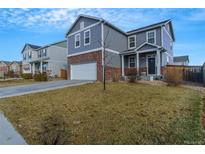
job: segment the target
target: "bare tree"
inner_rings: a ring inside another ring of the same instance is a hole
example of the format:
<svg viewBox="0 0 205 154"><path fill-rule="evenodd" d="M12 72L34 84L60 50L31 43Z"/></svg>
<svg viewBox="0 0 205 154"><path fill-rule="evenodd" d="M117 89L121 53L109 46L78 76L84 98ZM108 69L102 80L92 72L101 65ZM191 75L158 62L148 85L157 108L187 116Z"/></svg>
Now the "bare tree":
<svg viewBox="0 0 205 154"><path fill-rule="evenodd" d="M111 62L112 58L108 52L106 52L106 50L109 46L110 41L108 44L109 39L108 41L108 39L109 33L110 35L110 31L108 28L108 31L107 31L105 36L104 39L99 41L99 42L102 46L102 60L103 76L103 90L106 90L106 65ZM106 59L109 57L110 57L110 59Z"/></svg>

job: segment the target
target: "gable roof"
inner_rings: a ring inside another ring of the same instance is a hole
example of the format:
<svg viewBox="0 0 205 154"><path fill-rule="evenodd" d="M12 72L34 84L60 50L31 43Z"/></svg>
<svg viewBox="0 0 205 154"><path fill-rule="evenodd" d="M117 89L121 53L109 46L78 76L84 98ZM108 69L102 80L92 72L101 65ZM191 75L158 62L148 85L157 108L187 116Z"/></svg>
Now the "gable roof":
<svg viewBox="0 0 205 154"><path fill-rule="evenodd" d="M120 29L109 22L107 21L102 18L94 17L95 16L86 15L80 14L82 15L79 15L75 21L68 30L66 34L66 38L68 34L73 28L76 24L79 19L83 17L86 18L97 20L97 21L102 22L107 25L120 32L124 34L125 36L126 34L126 33Z"/></svg>
<svg viewBox="0 0 205 154"><path fill-rule="evenodd" d="M189 63L189 56L187 55L185 56L177 56L173 58L173 61L176 62L183 62L188 61Z"/></svg>
<svg viewBox="0 0 205 154"><path fill-rule="evenodd" d="M146 31L150 29L151 29L158 27L163 26L167 24L170 24L171 35L173 40L175 41L175 36L174 35L172 23L171 19L167 19L169 20L166 20L156 23L146 26L132 30L127 32L128 35L139 32Z"/></svg>
<svg viewBox="0 0 205 154"><path fill-rule="evenodd" d="M9 61L5 61L1 60L0 62L7 64L5 65L10 65L11 62Z"/></svg>
<svg viewBox="0 0 205 154"><path fill-rule="evenodd" d="M35 45L27 43L26 43L23 48L21 52L22 53L26 47L26 46L30 46L32 49L36 49L41 47L36 45Z"/></svg>
<svg viewBox="0 0 205 154"><path fill-rule="evenodd" d="M67 48L67 40L62 40L64 41L60 41L49 44L36 49L34 50L39 50L47 47L55 45L60 47Z"/></svg>
<svg viewBox="0 0 205 154"><path fill-rule="evenodd" d="M14 63L16 63L20 65L22 65L22 61L12 61L10 64L10 65Z"/></svg>

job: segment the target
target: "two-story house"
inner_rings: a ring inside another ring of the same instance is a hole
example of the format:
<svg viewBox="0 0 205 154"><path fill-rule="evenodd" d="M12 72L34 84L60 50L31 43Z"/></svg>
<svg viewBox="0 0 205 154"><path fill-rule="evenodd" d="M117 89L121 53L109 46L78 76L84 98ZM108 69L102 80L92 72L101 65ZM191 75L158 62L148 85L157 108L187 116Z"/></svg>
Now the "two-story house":
<svg viewBox="0 0 205 154"><path fill-rule="evenodd" d="M66 69L67 67L67 61L66 57L67 53L67 41L65 40L63 41L62 41L50 44L43 46L39 46L28 44L25 45L22 51L23 59L23 73L32 73L33 75L36 73L41 72L46 72L51 76L59 76L60 74L60 70L62 69Z"/></svg>
<svg viewBox="0 0 205 154"><path fill-rule="evenodd" d="M69 48L68 49L68 79L98 80L102 80L104 76L103 77L102 69L103 59L105 59L106 70L105 79L111 79L113 73L119 73L122 77L126 76L126 71L130 68L137 68L139 75L150 76L161 76L161 68L167 64L173 63L173 42L175 41L173 29L171 20L168 20L158 23L141 28L126 32L123 31L117 27L103 19L85 15L80 15L72 25L66 34L67 39Z"/></svg>

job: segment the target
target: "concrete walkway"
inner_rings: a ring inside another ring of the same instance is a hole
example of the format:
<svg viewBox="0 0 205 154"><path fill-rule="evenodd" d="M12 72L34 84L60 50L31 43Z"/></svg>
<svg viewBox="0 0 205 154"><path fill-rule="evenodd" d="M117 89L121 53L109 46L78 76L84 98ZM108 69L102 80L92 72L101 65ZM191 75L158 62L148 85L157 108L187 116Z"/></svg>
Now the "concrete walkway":
<svg viewBox="0 0 205 154"><path fill-rule="evenodd" d="M9 87L0 88L0 98L5 98L14 96L18 96L32 93L41 92L51 90L74 86L81 85L88 83L92 83L94 81L89 81L71 80L63 80L59 81L45 82L35 84L25 85Z"/></svg>
<svg viewBox="0 0 205 154"><path fill-rule="evenodd" d="M23 137L17 132L10 122L6 119L4 115L0 112L0 145L25 145L27 144Z"/></svg>

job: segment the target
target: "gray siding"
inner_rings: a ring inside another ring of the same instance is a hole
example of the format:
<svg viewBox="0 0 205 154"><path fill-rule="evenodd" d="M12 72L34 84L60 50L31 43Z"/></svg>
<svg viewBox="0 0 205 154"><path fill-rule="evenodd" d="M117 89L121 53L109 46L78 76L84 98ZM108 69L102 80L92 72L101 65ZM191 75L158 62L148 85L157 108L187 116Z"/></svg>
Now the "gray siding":
<svg viewBox="0 0 205 154"><path fill-rule="evenodd" d="M149 31L156 30L156 45L162 46L161 45L161 28L160 27L155 29L150 29L150 30L137 33L130 35L128 36L136 35L136 48L137 48L141 45L146 42L146 33Z"/></svg>
<svg viewBox="0 0 205 154"><path fill-rule="evenodd" d="M106 54L105 59L105 63L107 66L114 67L121 67L121 59L119 54L117 54L109 52L105 52L105 56Z"/></svg>
<svg viewBox="0 0 205 154"><path fill-rule="evenodd" d="M70 33L76 32L76 31L80 30L80 23L83 22L84 22L84 27L87 27L100 21L98 21L98 20L86 18L80 17L76 24L74 26L71 30Z"/></svg>
<svg viewBox="0 0 205 154"><path fill-rule="evenodd" d="M143 46L139 49L139 51L153 49L157 49L157 48L151 45L147 44Z"/></svg>
<svg viewBox="0 0 205 154"><path fill-rule="evenodd" d="M112 28L110 26L104 25L104 36L105 44L106 48L113 49L111 50L119 51L119 52L127 50L127 37L123 34Z"/></svg>
<svg viewBox="0 0 205 154"><path fill-rule="evenodd" d="M85 51L94 49L102 47L101 46L101 24L99 24L93 27L89 28L90 29L91 37L91 41L90 45L86 45L85 47L84 42L84 31L81 31L80 34L80 38L81 38L80 42L80 46L79 48L75 48L75 35L69 36L68 39L68 54L71 54ZM87 28L86 30L88 30Z"/></svg>
<svg viewBox="0 0 205 154"><path fill-rule="evenodd" d="M171 49L170 43L172 43L172 41L165 30L163 28L163 45L162 45L167 51L168 55L170 55L169 57L171 64L173 61L173 49Z"/></svg>

